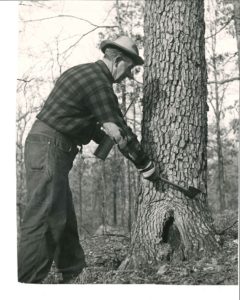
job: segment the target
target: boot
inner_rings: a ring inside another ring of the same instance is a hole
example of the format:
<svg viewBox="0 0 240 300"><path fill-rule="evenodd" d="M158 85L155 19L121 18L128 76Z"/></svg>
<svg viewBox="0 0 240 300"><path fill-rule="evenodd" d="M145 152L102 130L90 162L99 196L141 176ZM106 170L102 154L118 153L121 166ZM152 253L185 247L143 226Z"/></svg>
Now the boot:
<svg viewBox="0 0 240 300"><path fill-rule="evenodd" d="M75 284L77 280L78 276L78 274L62 274L62 280L59 281L59 284Z"/></svg>

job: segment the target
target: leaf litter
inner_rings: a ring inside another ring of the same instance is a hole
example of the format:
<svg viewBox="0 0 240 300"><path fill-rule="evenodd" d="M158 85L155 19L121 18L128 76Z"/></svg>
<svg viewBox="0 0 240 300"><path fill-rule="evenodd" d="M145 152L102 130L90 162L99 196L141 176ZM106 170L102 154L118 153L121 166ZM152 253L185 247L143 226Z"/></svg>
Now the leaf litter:
<svg viewBox="0 0 240 300"><path fill-rule="evenodd" d="M213 257L205 257L200 260L194 260L175 262L162 262L162 264L157 266L153 266L139 270L127 270L121 271L117 269L126 256L129 248L129 238L122 236L110 236L102 235L85 238L81 243L86 255L87 266L84 270L78 277L75 282L77 284L151 284L174 285L238 285L238 230L237 225L227 231L221 238L222 250L216 257L215 253ZM53 284L58 283L60 276L54 265L44 283ZM220 220L218 224L222 224Z"/></svg>

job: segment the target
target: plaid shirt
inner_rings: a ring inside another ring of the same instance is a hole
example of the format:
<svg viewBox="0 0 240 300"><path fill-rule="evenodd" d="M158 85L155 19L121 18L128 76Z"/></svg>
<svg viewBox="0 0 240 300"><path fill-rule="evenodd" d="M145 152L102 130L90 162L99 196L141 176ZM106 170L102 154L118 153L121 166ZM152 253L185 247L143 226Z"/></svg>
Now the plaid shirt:
<svg viewBox="0 0 240 300"><path fill-rule="evenodd" d="M140 145L132 131L127 125L120 110L117 97L114 92L112 86L114 80L109 70L103 61L100 60L96 62L78 65L71 68L64 72L58 79L52 91L48 97L41 111L37 116L37 118L72 139L77 145L86 144L93 140L98 143L100 143L105 134L100 128L103 123L108 122L112 122L119 126L122 134L127 138L129 142L125 150L121 152L135 163L137 167L142 167L148 160L144 154Z"/></svg>

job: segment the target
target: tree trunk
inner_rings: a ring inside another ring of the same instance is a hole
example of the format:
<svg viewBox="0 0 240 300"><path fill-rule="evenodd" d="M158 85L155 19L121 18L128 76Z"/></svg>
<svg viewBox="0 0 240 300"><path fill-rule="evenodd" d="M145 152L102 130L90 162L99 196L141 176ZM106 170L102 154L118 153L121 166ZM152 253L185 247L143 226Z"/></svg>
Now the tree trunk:
<svg viewBox="0 0 240 300"><path fill-rule="evenodd" d="M225 201L225 184L224 167L223 156L222 145L221 134L220 121L220 117L218 117L216 121L217 141L217 149L218 167L218 182L217 187L220 205L220 210L222 211L226 208Z"/></svg>
<svg viewBox="0 0 240 300"><path fill-rule="evenodd" d="M214 24L212 29L211 27L210 31L212 36L211 46L212 50L212 60L213 68L214 82L215 80L214 87L214 97L215 103L214 112L216 120L216 127L217 161L217 192L220 205L220 210L224 210L225 208L225 183L223 155L222 147L221 130L221 123L220 125L221 119L220 98L219 91L218 78L217 73L218 75L218 69L216 59L217 55L216 50L216 24ZM215 14L217 13L215 10Z"/></svg>
<svg viewBox="0 0 240 300"><path fill-rule="evenodd" d="M127 173L128 189L128 232L131 232L132 220L132 197L131 182L130 165L129 161L127 161Z"/></svg>
<svg viewBox="0 0 240 300"><path fill-rule="evenodd" d="M235 0L233 1L234 9L234 20L236 35L237 42L238 54L238 61L239 75L240 77L240 4L239 0Z"/></svg>
<svg viewBox="0 0 240 300"><path fill-rule="evenodd" d="M101 204L100 211L101 209L101 223L103 227L103 233L104 235L106 230L105 226L107 225L106 222L106 191L106 173L105 166L104 162L101 162L102 166L102 180L103 194Z"/></svg>
<svg viewBox="0 0 240 300"><path fill-rule="evenodd" d="M127 167L127 163L125 159L123 157L122 159L122 163L121 167L122 171L122 204L123 202L122 209L122 226L127 228L128 224L128 204L127 206L128 200L128 194L129 196L128 189L128 182ZM125 113L127 108L126 101L126 85L124 81L121 85L121 90L122 98L121 96L122 102L122 111L124 115Z"/></svg>
<svg viewBox="0 0 240 300"><path fill-rule="evenodd" d="M78 223L79 233L81 236L82 231L83 219L83 206L82 187L82 183L83 165L81 159L78 154L79 165L78 167L79 185L79 198L78 202L79 206L79 216Z"/></svg>
<svg viewBox="0 0 240 300"><path fill-rule="evenodd" d="M24 139L23 139L27 124L27 115L18 123L17 134L16 153L17 171L16 175L17 177L17 212L18 220L19 224L21 224L25 208L26 200L26 188L25 175L24 154Z"/></svg>
<svg viewBox="0 0 240 300"><path fill-rule="evenodd" d="M204 40L204 5L203 0L195 1L167 1L145 1L145 63L143 109L142 134L142 142L146 152L156 162L158 170L163 169L164 176L176 183L186 187L190 185L200 188L203 192L191 200L179 192L167 186L142 180L138 202L139 202L137 219L134 228L129 255L121 266L122 269L129 267L136 267L153 264L164 259L186 259L192 257L200 257L204 253L208 253L219 248L215 236L211 215L207 206L206 198L207 184L207 159L206 155L207 133L207 81Z"/></svg>
<svg viewBox="0 0 240 300"><path fill-rule="evenodd" d="M117 224L117 184L119 175L118 172L119 169L118 164L119 164L117 155L117 151L118 151L115 146L114 149L114 160L115 164L113 168L112 169L113 190L113 225L116 226ZM117 164L117 169L116 167Z"/></svg>
<svg viewBox="0 0 240 300"><path fill-rule="evenodd" d="M234 0L234 4L233 2L234 8L234 21L236 34L238 53L238 60L239 76L240 78L240 4L239 0ZM240 149L240 125L238 125L238 140L239 148L237 149ZM240 186L240 167L238 170L238 186ZM240 151L238 151L238 167L240 164ZM240 81L239 83L239 109L240 107ZM240 202L240 193L238 193L238 199ZM239 121L240 119L240 108L239 110Z"/></svg>

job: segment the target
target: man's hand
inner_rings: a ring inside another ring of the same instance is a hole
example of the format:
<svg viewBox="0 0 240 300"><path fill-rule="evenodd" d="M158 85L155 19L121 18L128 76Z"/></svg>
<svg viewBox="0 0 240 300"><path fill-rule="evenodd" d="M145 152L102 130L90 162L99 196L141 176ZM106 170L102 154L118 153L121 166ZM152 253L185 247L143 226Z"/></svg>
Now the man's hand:
<svg viewBox="0 0 240 300"><path fill-rule="evenodd" d="M156 169L154 164L151 160L143 169L139 169L140 173L142 174L143 178L148 180L151 181L155 181L157 178Z"/></svg>
<svg viewBox="0 0 240 300"><path fill-rule="evenodd" d="M114 123L110 122L105 122L107 123L103 123L103 128L106 133L112 140L116 142L121 149L125 147L127 143L127 139L124 138L121 134L120 128Z"/></svg>

